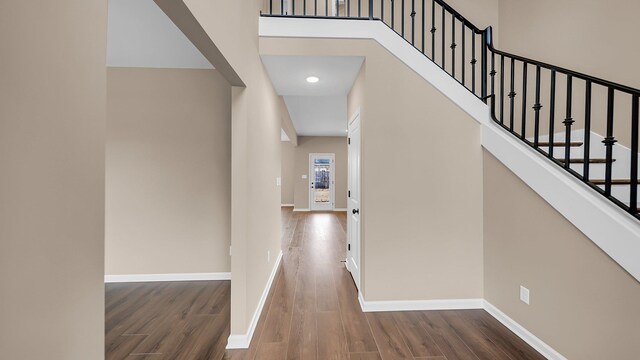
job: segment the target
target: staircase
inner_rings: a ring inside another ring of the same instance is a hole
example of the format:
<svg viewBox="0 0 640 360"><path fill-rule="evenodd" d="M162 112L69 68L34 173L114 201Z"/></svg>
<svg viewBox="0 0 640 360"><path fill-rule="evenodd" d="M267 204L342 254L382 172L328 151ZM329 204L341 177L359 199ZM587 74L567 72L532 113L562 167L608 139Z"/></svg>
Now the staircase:
<svg viewBox="0 0 640 360"><path fill-rule="evenodd" d="M634 217L640 219L638 204L638 127L640 90L496 49L493 44L492 28L480 29L442 0L327 0L299 1L269 0L262 14L263 17L274 17L366 20L383 22L427 58L479 99L489 105L492 121L549 160Z"/></svg>

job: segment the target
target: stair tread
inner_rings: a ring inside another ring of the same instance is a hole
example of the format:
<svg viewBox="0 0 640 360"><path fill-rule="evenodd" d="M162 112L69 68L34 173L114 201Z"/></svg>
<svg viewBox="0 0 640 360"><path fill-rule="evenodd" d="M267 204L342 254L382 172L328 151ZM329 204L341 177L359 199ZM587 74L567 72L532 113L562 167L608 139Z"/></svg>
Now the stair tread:
<svg viewBox="0 0 640 360"><path fill-rule="evenodd" d="M629 179L612 179L611 182L612 185L629 185L631 184L631 180ZM595 179L589 181L593 183L593 184L600 185L604 185L606 180L602 179ZM640 184L640 180L638 180L639 185Z"/></svg>
<svg viewBox="0 0 640 360"><path fill-rule="evenodd" d="M564 147L566 146L566 142L553 142L553 146L556 147ZM571 147L578 147L583 145L583 142L570 142L569 145ZM550 142L540 142L539 141L538 146L548 147L550 144Z"/></svg>

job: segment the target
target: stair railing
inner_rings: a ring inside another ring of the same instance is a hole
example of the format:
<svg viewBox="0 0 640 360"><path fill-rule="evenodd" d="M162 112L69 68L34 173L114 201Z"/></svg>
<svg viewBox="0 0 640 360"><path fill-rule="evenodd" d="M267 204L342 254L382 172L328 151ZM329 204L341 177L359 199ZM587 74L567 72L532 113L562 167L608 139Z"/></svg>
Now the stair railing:
<svg viewBox="0 0 640 360"><path fill-rule="evenodd" d="M482 30L442 0L268 0L263 16L372 20L381 21L477 97L490 105L493 120L503 128L602 195L638 219L638 128L640 90L550 64L501 51L494 47L492 26ZM602 139L592 139L600 133ZM620 166L613 167L617 160Z"/></svg>

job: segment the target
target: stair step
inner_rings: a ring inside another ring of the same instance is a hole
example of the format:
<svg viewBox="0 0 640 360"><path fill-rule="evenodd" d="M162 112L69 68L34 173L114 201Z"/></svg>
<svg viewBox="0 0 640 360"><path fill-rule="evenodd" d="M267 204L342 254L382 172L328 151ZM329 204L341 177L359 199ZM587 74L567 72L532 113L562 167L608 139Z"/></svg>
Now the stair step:
<svg viewBox="0 0 640 360"><path fill-rule="evenodd" d="M631 180L629 179L612 179L611 184L614 185L629 185L631 184ZM603 179L596 179L594 180L590 180L593 184L598 185L605 185L605 180ZM638 180L639 185L640 184L640 180Z"/></svg>
<svg viewBox="0 0 640 360"><path fill-rule="evenodd" d="M553 147L564 147L566 146L566 142L553 142ZM570 142L569 145L571 147L579 147L583 145L583 142ZM550 142L540 142L539 141L538 146L543 147L548 147L550 144Z"/></svg>
<svg viewBox="0 0 640 360"><path fill-rule="evenodd" d="M590 159L589 162L591 164L604 164L606 163L606 159L604 158L592 158L594 159ZM583 159L570 159L569 162L573 164L581 164L585 162L585 160ZM564 159L558 159L559 162L564 162ZM616 160L617 159L612 159L612 162L615 162Z"/></svg>

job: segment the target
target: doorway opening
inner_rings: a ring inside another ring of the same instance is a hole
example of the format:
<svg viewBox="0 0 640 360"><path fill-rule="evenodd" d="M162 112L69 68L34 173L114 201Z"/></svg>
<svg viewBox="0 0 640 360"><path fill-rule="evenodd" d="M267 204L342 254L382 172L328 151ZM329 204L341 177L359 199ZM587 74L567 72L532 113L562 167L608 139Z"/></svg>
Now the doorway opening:
<svg viewBox="0 0 640 360"><path fill-rule="evenodd" d="M334 210L335 204L335 154L331 153L322 154L312 153L309 156L309 177L310 197L309 202L311 211L330 211Z"/></svg>

